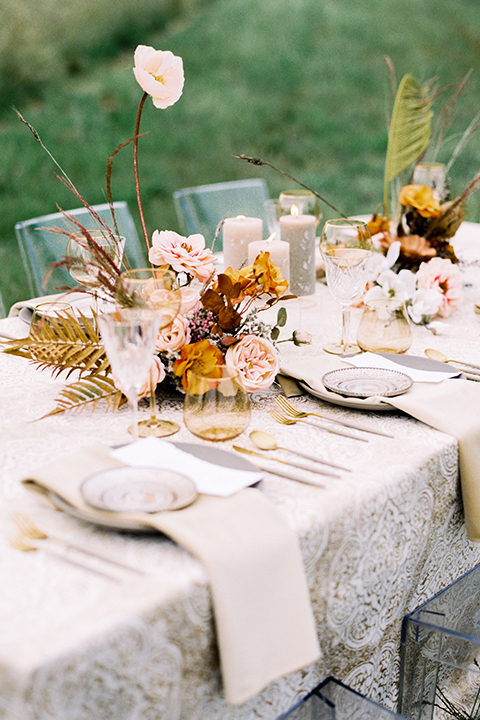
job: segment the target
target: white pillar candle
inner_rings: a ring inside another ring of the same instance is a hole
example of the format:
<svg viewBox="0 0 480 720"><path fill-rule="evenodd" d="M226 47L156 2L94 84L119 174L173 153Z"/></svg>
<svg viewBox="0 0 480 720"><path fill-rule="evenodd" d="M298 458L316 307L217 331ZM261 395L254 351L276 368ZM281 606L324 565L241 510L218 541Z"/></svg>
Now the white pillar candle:
<svg viewBox="0 0 480 720"><path fill-rule="evenodd" d="M290 273L289 272L289 257L290 247L287 242L276 240L272 237L264 241L255 241L248 244L248 265L252 265L256 257L262 252L270 252L270 259L280 270L282 277L289 282Z"/></svg>
<svg viewBox="0 0 480 720"><path fill-rule="evenodd" d="M312 215L291 215L280 216L281 240L288 242L290 247L290 283L289 288L290 292L300 297L315 294L315 246L316 218Z"/></svg>
<svg viewBox="0 0 480 720"><path fill-rule="evenodd" d="M248 246L250 242L262 240L263 230L263 219L243 216L238 216L234 218L226 218L223 227L223 242L224 264L225 269L231 267L236 271L246 264L248 257Z"/></svg>

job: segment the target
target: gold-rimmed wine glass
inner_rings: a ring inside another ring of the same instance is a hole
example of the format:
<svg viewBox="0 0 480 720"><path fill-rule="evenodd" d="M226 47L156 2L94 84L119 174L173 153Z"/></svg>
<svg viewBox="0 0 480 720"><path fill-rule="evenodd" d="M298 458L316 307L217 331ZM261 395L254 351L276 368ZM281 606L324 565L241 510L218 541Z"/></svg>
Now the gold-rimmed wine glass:
<svg viewBox="0 0 480 720"><path fill-rule="evenodd" d="M93 297L93 308L98 314L98 296L102 291L102 279L111 275L115 268L120 271L125 245L125 238L105 231L95 230L84 233L80 232L70 235L67 245L65 256L67 261L67 268L74 281L91 288Z"/></svg>
<svg viewBox="0 0 480 720"><path fill-rule="evenodd" d="M325 263L325 268L327 283L330 293L342 306L342 334L340 343L332 343L323 348L328 352L341 355L353 354L360 352L359 346L349 341L350 317L350 307L356 296L364 289L367 278L367 264L372 252L372 241L368 226L364 222L349 218L328 220L325 224L320 239L320 250Z"/></svg>
<svg viewBox="0 0 480 720"><path fill-rule="evenodd" d="M159 319L159 332L169 326L178 314L181 302L181 292L175 274L171 271L160 268L143 268L125 271L119 278L116 295L116 304L120 307L147 308L155 312ZM141 437L151 436L164 437L174 434L180 429L179 423L157 417L156 410L156 385L151 371L150 376L150 419L138 422L138 432Z"/></svg>

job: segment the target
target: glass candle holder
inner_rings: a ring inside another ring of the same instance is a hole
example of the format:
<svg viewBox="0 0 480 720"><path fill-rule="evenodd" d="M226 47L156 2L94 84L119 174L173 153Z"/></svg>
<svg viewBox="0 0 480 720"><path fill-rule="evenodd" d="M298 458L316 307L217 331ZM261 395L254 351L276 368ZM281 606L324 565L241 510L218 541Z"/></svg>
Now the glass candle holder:
<svg viewBox="0 0 480 720"><path fill-rule="evenodd" d="M412 341L411 329L405 303L395 298L382 298L367 301L365 309L360 321L357 333L357 342L361 350L376 353L405 353L409 348Z"/></svg>
<svg viewBox="0 0 480 720"><path fill-rule="evenodd" d="M183 417L186 427L195 435L201 438L213 441L221 441L231 439L241 434L249 425L251 413L250 400L248 394L243 388L238 374L232 369L226 366L218 366L217 377L210 377L190 372L184 403Z"/></svg>

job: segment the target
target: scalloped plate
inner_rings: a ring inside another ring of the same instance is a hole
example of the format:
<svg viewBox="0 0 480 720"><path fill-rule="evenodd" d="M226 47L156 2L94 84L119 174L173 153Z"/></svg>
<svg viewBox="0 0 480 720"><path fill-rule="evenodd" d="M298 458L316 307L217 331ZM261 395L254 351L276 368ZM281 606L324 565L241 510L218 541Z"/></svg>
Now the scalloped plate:
<svg viewBox="0 0 480 720"><path fill-rule="evenodd" d="M328 372L322 378L323 385L329 390L345 397L364 398L375 396L391 397L405 393L413 384L412 379L404 373L383 369L365 367L367 368L343 368Z"/></svg>

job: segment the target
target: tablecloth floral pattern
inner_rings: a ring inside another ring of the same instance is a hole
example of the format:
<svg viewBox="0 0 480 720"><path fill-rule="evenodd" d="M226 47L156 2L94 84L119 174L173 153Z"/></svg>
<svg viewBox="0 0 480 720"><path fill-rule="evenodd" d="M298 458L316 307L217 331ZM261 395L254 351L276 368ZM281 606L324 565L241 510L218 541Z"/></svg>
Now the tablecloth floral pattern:
<svg viewBox="0 0 480 720"><path fill-rule="evenodd" d="M3 532L0 547L3 587L0 597L0 716L14 720L190 720L274 720L329 673L373 699L393 709L396 701L401 617L480 561L480 546L466 539L458 482L456 440L397 412L362 414L363 423L390 431L395 439L371 435L367 444L331 435L304 424L288 427L277 425L267 412L277 388L255 394L252 427L271 431L282 445L301 445L353 469L339 480L325 479L324 490L268 474L260 487L299 535L323 656L322 663L277 681L254 700L239 708L228 706L222 695L207 575L198 561L165 537L115 533L93 528L49 507L20 486L20 478L55 455L68 454L100 438L107 444L127 442L128 408L107 415L100 411L37 419L51 409L62 382L39 372L24 359L0 354L0 464L2 475L0 506ZM67 537L121 556L146 572L145 578L127 573L120 584L73 567L40 552L22 553L8 546L7 537L14 531L10 512L20 509ZM456 316L448 321L448 334L436 337L424 327L415 328L411 354L421 354L428 345L478 362L480 317L473 312L473 303L480 298L479 267L466 247L464 271L466 300ZM288 347L287 353L316 352L323 341L338 333L338 311L324 287L319 288L316 304L302 309L302 326L314 334L315 344L302 348ZM294 401L304 407L358 419L357 411L328 406L306 395ZM163 414L181 420L181 403L173 396L163 401ZM480 227L466 225L470 237L480 241ZM196 441L184 427L175 440ZM247 436L236 443L249 446Z"/></svg>

